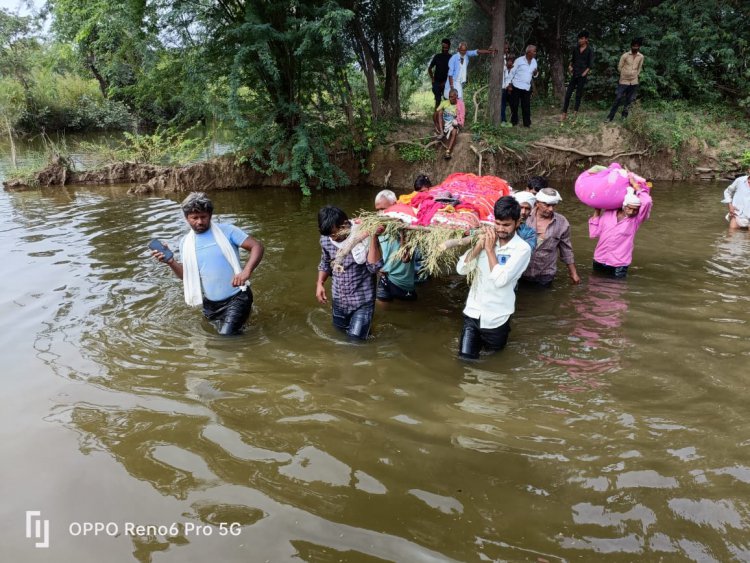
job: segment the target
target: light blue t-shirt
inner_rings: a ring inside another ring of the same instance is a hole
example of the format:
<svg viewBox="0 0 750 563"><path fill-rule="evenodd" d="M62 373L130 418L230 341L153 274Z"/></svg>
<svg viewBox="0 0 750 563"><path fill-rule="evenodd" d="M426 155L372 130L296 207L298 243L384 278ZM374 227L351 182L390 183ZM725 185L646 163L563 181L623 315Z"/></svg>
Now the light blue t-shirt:
<svg viewBox="0 0 750 563"><path fill-rule="evenodd" d="M466 67L468 72L468 58L478 56L478 50L471 50L466 52L466 55L463 57L457 52L453 55L449 61L449 65L448 76L453 78L454 87L458 92L459 99L463 98L462 92L463 88L463 84L459 78L461 75L461 58L465 59L463 63ZM448 100L450 89L450 81L446 80L443 97Z"/></svg>
<svg viewBox="0 0 750 563"><path fill-rule="evenodd" d="M391 237L381 236L379 237L384 265L380 271L387 273L390 281L405 291L415 291L415 264L413 258L410 262L405 263L396 256L400 248L400 243L398 239Z"/></svg>
<svg viewBox="0 0 750 563"><path fill-rule="evenodd" d="M213 234L210 230L204 233L196 234L196 252L200 278L204 297L212 301L222 301L238 293L241 288L232 286L232 280L234 276L234 272L231 266L222 253L214 238ZM239 260L239 246L247 239L248 235L233 225L225 223L214 223L220 228L231 244ZM180 245L180 253L184 257L184 238Z"/></svg>

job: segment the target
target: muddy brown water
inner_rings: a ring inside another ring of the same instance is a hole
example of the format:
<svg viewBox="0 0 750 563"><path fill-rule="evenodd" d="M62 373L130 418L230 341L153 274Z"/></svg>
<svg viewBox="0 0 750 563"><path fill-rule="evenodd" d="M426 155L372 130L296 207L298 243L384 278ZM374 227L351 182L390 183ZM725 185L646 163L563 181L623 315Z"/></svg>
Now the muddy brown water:
<svg viewBox="0 0 750 563"><path fill-rule="evenodd" d="M719 202L723 186L712 184L656 184L652 217L638 235L633 266L624 284L590 276L593 244L587 237L586 210L564 185L561 212L570 219L582 286L571 287L563 276L550 292L520 293L508 349L473 364L455 359L466 287L460 278L433 279L419 289L419 302L377 309L372 342L351 345L330 327L330 311L315 302L314 285L319 254L315 211L327 201L352 211L369 206L375 190L353 189L301 197L296 190L269 189L213 194L218 218L238 224L264 242L267 255L253 279L255 306L247 332L238 338L220 338L182 300L180 284L147 256L146 244L154 235L174 245L185 230L175 199L127 197L125 187L0 193L0 259L3 265L0 328L3 364L0 395L1 561L367 561L750 560L750 368L750 238L747 233L728 234ZM49 520L49 548L38 548L35 521ZM26 538L26 511L31 511L31 534Z"/></svg>

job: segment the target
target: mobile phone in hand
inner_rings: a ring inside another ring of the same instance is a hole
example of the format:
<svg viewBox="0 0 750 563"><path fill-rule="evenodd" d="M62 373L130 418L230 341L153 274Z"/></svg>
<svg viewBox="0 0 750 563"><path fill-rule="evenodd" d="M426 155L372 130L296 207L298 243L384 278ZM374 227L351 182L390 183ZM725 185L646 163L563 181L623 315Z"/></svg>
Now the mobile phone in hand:
<svg viewBox="0 0 750 563"><path fill-rule="evenodd" d="M165 246L157 239L152 239L148 246L150 249L155 250L162 253L164 257L163 262L167 262L173 258L174 254L172 251Z"/></svg>

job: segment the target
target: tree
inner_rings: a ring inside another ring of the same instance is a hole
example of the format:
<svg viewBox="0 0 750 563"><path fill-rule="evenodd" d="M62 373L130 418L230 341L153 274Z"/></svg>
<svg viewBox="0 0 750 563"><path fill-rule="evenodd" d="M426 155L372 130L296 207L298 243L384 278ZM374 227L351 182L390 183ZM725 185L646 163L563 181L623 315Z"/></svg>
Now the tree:
<svg viewBox="0 0 750 563"><path fill-rule="evenodd" d="M0 114L3 125L7 133L11 150L11 160L14 168L17 168L17 164L16 149L14 139L14 129L17 123L22 117L26 107L24 88L18 81L12 78L0 78Z"/></svg>
<svg viewBox="0 0 750 563"><path fill-rule="evenodd" d="M491 18L491 24L492 36L491 45L503 52L505 41L506 11L506 0L474 0L487 16ZM490 119L493 125L499 126L501 122L501 107L502 83L504 67L504 56L495 56L492 60L489 78L489 95Z"/></svg>

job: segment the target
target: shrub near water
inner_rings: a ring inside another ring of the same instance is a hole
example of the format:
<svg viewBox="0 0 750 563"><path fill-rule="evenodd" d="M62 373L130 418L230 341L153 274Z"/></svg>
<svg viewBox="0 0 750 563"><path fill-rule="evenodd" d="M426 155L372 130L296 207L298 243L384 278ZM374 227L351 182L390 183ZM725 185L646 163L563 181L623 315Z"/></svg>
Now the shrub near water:
<svg viewBox="0 0 750 563"><path fill-rule="evenodd" d="M181 131L174 128L164 128L158 127L152 134L123 133L124 140L111 141L107 143L98 143L84 142L79 144L79 150L95 155L96 165L110 164L125 161L143 164L166 165L182 165L199 160L205 154L208 139L201 137L192 137L195 128Z"/></svg>

